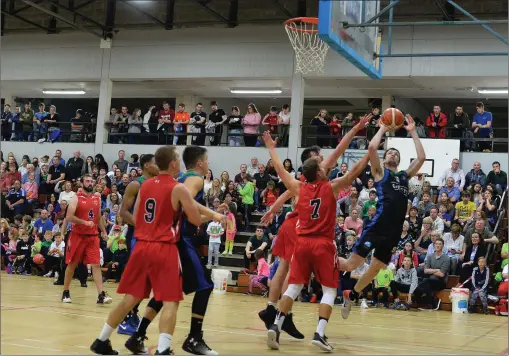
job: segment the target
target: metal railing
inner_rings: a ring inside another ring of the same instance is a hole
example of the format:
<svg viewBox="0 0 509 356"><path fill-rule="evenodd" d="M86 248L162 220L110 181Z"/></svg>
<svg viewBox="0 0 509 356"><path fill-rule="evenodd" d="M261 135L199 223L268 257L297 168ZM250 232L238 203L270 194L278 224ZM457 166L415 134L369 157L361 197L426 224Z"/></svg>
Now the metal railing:
<svg viewBox="0 0 509 356"><path fill-rule="evenodd" d="M96 131L96 123L91 121L89 122L83 122L77 123L68 121L68 122L59 121L58 123L52 123L50 127L39 127L39 131L32 128L31 130L26 129L11 131L10 141L31 142L36 142L43 137L46 141L61 142L92 143L95 141ZM81 130L72 130L72 123L83 127ZM53 139L51 136L54 128L58 130L58 136Z"/></svg>

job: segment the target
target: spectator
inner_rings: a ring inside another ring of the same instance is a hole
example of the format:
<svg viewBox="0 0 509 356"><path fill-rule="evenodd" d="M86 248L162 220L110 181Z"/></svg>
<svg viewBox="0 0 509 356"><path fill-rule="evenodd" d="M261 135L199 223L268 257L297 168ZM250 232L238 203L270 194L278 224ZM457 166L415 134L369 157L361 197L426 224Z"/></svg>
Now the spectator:
<svg viewBox="0 0 509 356"><path fill-rule="evenodd" d="M278 114L278 110L276 106L271 106L269 112L265 116L262 121L262 125L266 125L267 129L273 136L278 134L278 128L279 124L281 121L281 119Z"/></svg>
<svg viewBox="0 0 509 356"><path fill-rule="evenodd" d="M219 180L217 178L212 181L212 185L211 187L205 195L205 199L206 205L207 207L211 207L213 205L213 201L218 198L221 198L222 194L222 193ZM224 196L223 199L224 201Z"/></svg>
<svg viewBox="0 0 509 356"><path fill-rule="evenodd" d="M112 107L111 109L110 107L110 114L108 122L109 132L111 134L115 134L120 132L120 124L123 122L120 120L120 116L117 110L118 109ZM112 143L118 143L118 138L113 135L109 135L109 142Z"/></svg>
<svg viewBox="0 0 509 356"><path fill-rule="evenodd" d="M206 195L212 186L214 178L213 175L212 171L209 169L204 179L204 185L203 190L205 195ZM219 185L219 190L220 188L220 184L217 185ZM219 179L218 182L219 183Z"/></svg>
<svg viewBox="0 0 509 356"><path fill-rule="evenodd" d="M434 205L431 200L430 195L429 193L425 192L421 195L423 200L418 203L417 207L418 213L418 217L421 219L428 216L432 207L434 207Z"/></svg>
<svg viewBox="0 0 509 356"><path fill-rule="evenodd" d="M140 165L139 158L138 154L135 153L130 156L130 161L127 166L126 172L131 172L132 169L137 169L141 168ZM113 165L112 166L113 168Z"/></svg>
<svg viewBox="0 0 509 356"><path fill-rule="evenodd" d="M10 117L11 125L11 135L10 140L13 141L23 141L22 123L20 120L21 113L21 109L19 106L15 106L15 111L11 113L11 119Z"/></svg>
<svg viewBox="0 0 509 356"><path fill-rule="evenodd" d="M405 265L403 264L405 256L410 258L412 263L412 267L417 268L419 265L419 255L414 251L413 246L414 242L411 240L407 240L404 245L403 249L398 253L396 253L396 257L397 259L395 265L398 269L399 268Z"/></svg>
<svg viewBox="0 0 509 356"><path fill-rule="evenodd" d="M33 132L32 130L33 137L32 137L34 141L38 141L41 137L44 137L46 133L47 131L47 124L45 121L49 114L49 113L45 111L45 104L41 102L39 105L39 112L35 113L34 115L33 128ZM45 142L45 139L43 138L41 142Z"/></svg>
<svg viewBox="0 0 509 356"><path fill-rule="evenodd" d="M346 217L344 225L345 230L350 230L354 231L356 236L360 238L361 232L362 234L363 223L362 219L359 218L359 212L357 209L353 208L351 211L350 216Z"/></svg>
<svg viewBox="0 0 509 356"><path fill-rule="evenodd" d="M21 184L19 180L14 180L12 188L8 192L6 198L6 202L7 208L11 211L10 215L13 216L25 213L26 209L26 195L25 191L21 188Z"/></svg>
<svg viewBox="0 0 509 356"><path fill-rule="evenodd" d="M454 185L454 178L452 177L448 177L446 183L446 184L439 192L439 194L446 193L447 193L448 197L453 204L457 203L460 199L461 195L461 190L455 186Z"/></svg>
<svg viewBox="0 0 509 356"><path fill-rule="evenodd" d="M377 194L376 189L371 189L371 190L369 193L369 200L365 202L362 211L362 217L367 217L369 208L373 205L376 209L377 201ZM359 204L360 202L360 197L359 199Z"/></svg>
<svg viewBox="0 0 509 356"><path fill-rule="evenodd" d="M107 172L108 172L108 164L106 163L104 158L102 154L101 155L100 153L95 155L95 166L96 166L98 170L103 169ZM93 175L93 172L92 173Z"/></svg>
<svg viewBox="0 0 509 356"><path fill-rule="evenodd" d="M88 156L85 161L82 170L81 175L88 174L92 174L93 170L93 168L95 165L94 159L92 156Z"/></svg>
<svg viewBox="0 0 509 356"><path fill-rule="evenodd" d="M114 164L119 168L122 173L126 173L127 172L127 168L129 164L129 162L128 161L124 159L125 155L125 151L123 150L119 150L118 153L118 159L112 164Z"/></svg>
<svg viewBox="0 0 509 356"><path fill-rule="evenodd" d="M327 115L327 110L323 109L311 120L311 125L316 126L317 145L322 148L326 147L330 147L329 129L329 121Z"/></svg>
<svg viewBox="0 0 509 356"><path fill-rule="evenodd" d="M54 225L52 221L49 219L49 215L47 209L46 211L45 209L41 211L40 216L34 223L33 235L34 234L43 234L43 235L48 231L52 231Z"/></svg>
<svg viewBox="0 0 509 356"><path fill-rule="evenodd" d="M245 164L241 164L240 169L240 173L237 174L234 178L234 182L237 184L243 184L244 180L244 176L245 178L247 174L247 165Z"/></svg>
<svg viewBox="0 0 509 356"><path fill-rule="evenodd" d="M290 107L287 103L282 106L282 111L279 112L280 121L279 124L279 135L281 144L280 147L287 147L288 145L289 131L291 114L290 111Z"/></svg>
<svg viewBox="0 0 509 356"><path fill-rule="evenodd" d="M190 131L192 134L191 143L194 145L204 146L205 142L205 123L207 119L207 113L202 111L203 106L202 103L197 103L195 109L195 111L191 113L190 118Z"/></svg>
<svg viewBox="0 0 509 356"><path fill-rule="evenodd" d="M432 220L432 224L431 231L436 231L440 233L440 235L442 235L445 227L444 222L438 215L439 211L437 207L435 206L430 209L430 216L429 216Z"/></svg>
<svg viewBox="0 0 509 356"><path fill-rule="evenodd" d="M497 212L498 202L493 197L491 191L486 190L484 194L484 199L481 200L479 206L477 207L477 211L481 212L481 211L485 213L487 217L490 227L494 228L496 223L497 217Z"/></svg>
<svg viewBox="0 0 509 356"><path fill-rule="evenodd" d="M380 112L380 108L375 106L373 106L371 110L371 114L372 116L366 128L366 132L367 134L366 136L368 141L369 141L374 137L379 126Z"/></svg>
<svg viewBox="0 0 509 356"><path fill-rule="evenodd" d="M65 243L63 240L61 233L56 233L54 237L55 241L51 243L47 254L45 257L45 269L49 272L43 276L45 277L50 277L54 276L56 280L62 272L64 260Z"/></svg>
<svg viewBox="0 0 509 356"><path fill-rule="evenodd" d="M25 191L27 202L30 205L35 203L38 202L38 188L39 188L38 184L35 180L35 175L32 171L31 173L28 173L28 179L23 185L23 190Z"/></svg>
<svg viewBox="0 0 509 356"><path fill-rule="evenodd" d="M121 106L121 111L118 117L117 121L118 129L118 133L125 134L128 130L128 124L131 119L132 121L132 115L128 113L128 108L125 106ZM123 136L119 136L117 143L127 143L123 138Z"/></svg>
<svg viewBox="0 0 509 356"><path fill-rule="evenodd" d="M67 161L66 170L67 175L67 179L73 182L77 181L82 175L85 163L81 157L81 154L79 150L73 153L73 157L72 157ZM87 160L87 165L88 163L88 158Z"/></svg>
<svg viewBox="0 0 509 356"><path fill-rule="evenodd" d="M441 238L437 238L434 244L434 248L435 252L427 257L425 261L425 265L423 273L424 274L422 282L418 284L418 286L414 294L418 299L424 295L426 295L424 301L426 305L426 309L434 309L433 296L433 292L439 291L445 289L447 283L448 273L450 266L450 260L448 256L443 254L442 249L443 251L444 242Z"/></svg>
<svg viewBox="0 0 509 356"><path fill-rule="evenodd" d="M418 285L418 279L416 269L412 266L412 262L411 257L405 256L403 259L403 266L399 268L394 278L390 283L390 288L394 298L394 303L391 308L394 309L408 310L410 304L412 306L412 297ZM407 304L400 302L399 295L400 292L408 294L407 299Z"/></svg>
<svg viewBox="0 0 509 356"><path fill-rule="evenodd" d="M431 229L433 222L432 217L427 217L423 219L422 230L419 236L415 242L414 247L419 256L419 262L424 262L427 252L428 248L431 243L431 238L430 234L432 230Z"/></svg>
<svg viewBox="0 0 509 356"><path fill-rule="evenodd" d="M481 102L476 102L476 109L477 113L473 116L472 128L474 132L474 137L481 139L493 138L492 120L493 121L492 113L484 110L484 104ZM488 141L479 141L478 144L480 150L482 149L483 152L491 152L491 143Z"/></svg>
<svg viewBox="0 0 509 356"><path fill-rule="evenodd" d="M464 236L460 234L462 230L458 224L453 224L450 232L444 234L444 247L447 251L447 253L451 260L451 265L450 269L452 274L456 274L456 268L458 264L458 261L463 252L464 240Z"/></svg>
<svg viewBox="0 0 509 356"><path fill-rule="evenodd" d="M118 240L118 247L113 254L112 260L110 264L108 265L108 269L104 277L104 281L111 279L111 277L115 276L115 282L119 283L124 270L128 260L129 254L127 249L125 237L121 236Z"/></svg>
<svg viewBox="0 0 509 356"><path fill-rule="evenodd" d="M244 178L243 185L238 185L238 189L239 193L242 198L242 207L245 225L246 227L249 226L249 223L254 202L254 186L251 176L247 175Z"/></svg>
<svg viewBox="0 0 509 356"><path fill-rule="evenodd" d="M489 269L486 265L486 259L483 257L479 257L478 262L478 266L473 268L472 275L472 282L471 280L472 288L471 286L472 295L469 301L469 305L468 310L471 314L473 312L475 307L475 303L478 297L480 299L482 304L484 313L489 314L488 304L487 299L487 288L489 280Z"/></svg>
<svg viewBox="0 0 509 356"><path fill-rule="evenodd" d="M463 255L459 258L461 262L460 265L460 283L467 281L468 278L472 276L472 272L474 268L478 265L478 261L480 257L485 257L487 252L486 246L480 234L475 232L470 235L471 242L464 251Z"/></svg>
<svg viewBox="0 0 509 356"><path fill-rule="evenodd" d="M245 268L248 269L250 268L250 262L256 262L254 254L256 250L260 250L264 251L267 246L269 242L267 238L264 235L264 231L263 227L259 226L255 230L255 235L249 238L245 250L244 258Z"/></svg>
<svg viewBox="0 0 509 356"><path fill-rule="evenodd" d="M221 244L221 237L224 233L224 229L221 223L215 221L211 221L208 225L206 232L209 238L209 248L207 268L211 270L212 266L217 267L219 266L219 251Z"/></svg>
<svg viewBox="0 0 509 356"><path fill-rule="evenodd" d="M499 192L503 192L507 187L507 173L501 170L500 166L500 162L496 161L492 163L492 171L489 172L486 183L495 185L497 189Z"/></svg>
<svg viewBox="0 0 509 356"><path fill-rule="evenodd" d="M481 200L485 199L484 198L484 194L482 191L482 186L478 183L476 183L471 190L471 198L477 208L480 204Z"/></svg>
<svg viewBox="0 0 509 356"><path fill-rule="evenodd" d="M52 162L52 164L49 168L49 173L47 177L46 182L48 184L48 188L52 191L54 190L56 184L61 181L65 180L66 175L65 166L60 163L60 161L59 157L55 156L54 155Z"/></svg>
<svg viewBox="0 0 509 356"><path fill-rule="evenodd" d="M447 208L447 212L453 216L455 215L455 206L450 200L447 192L444 192L440 194L438 199L437 204L442 204L446 206Z"/></svg>
<svg viewBox="0 0 509 356"><path fill-rule="evenodd" d="M507 298L508 293L509 273L509 264L507 264L503 269L501 275L502 281L499 286L498 289L497 294L503 298Z"/></svg>
<svg viewBox="0 0 509 356"><path fill-rule="evenodd" d="M260 201L260 197L263 191L265 190L270 179L268 175L265 172L265 167L263 164L259 164L258 167L258 173L254 174L253 179L254 177L255 185L255 193L254 197L255 205L255 210L260 211L261 207Z"/></svg>
<svg viewBox="0 0 509 356"><path fill-rule="evenodd" d="M259 169L258 167L259 163L257 157L252 157L251 160L251 166L248 167L246 172L251 176L254 177L256 173L257 174Z"/></svg>
<svg viewBox="0 0 509 356"><path fill-rule="evenodd" d="M444 204L439 204L438 206L439 214L438 212L438 217L442 219L444 223L444 232L449 232L452 222L453 218L454 218L447 210L447 206Z"/></svg>
<svg viewBox="0 0 509 356"><path fill-rule="evenodd" d="M209 117L207 124L211 129L214 135L209 136L210 144L212 146L220 146L223 130L223 126L227 119L227 116L223 109L218 108L218 104L215 100L210 103L212 112Z"/></svg>
<svg viewBox="0 0 509 356"><path fill-rule="evenodd" d="M261 116L256 107L254 103L250 103L247 108L247 112L242 121L242 124L244 128L244 141L246 146L253 147L255 146L257 142L258 132L258 128L262 120Z"/></svg>
<svg viewBox="0 0 509 356"><path fill-rule="evenodd" d="M69 180L62 184L64 184L64 189L60 194L58 200L60 202L64 200L68 203L75 197L76 197L76 193L73 191L72 190L72 184Z"/></svg>
<svg viewBox="0 0 509 356"><path fill-rule="evenodd" d="M241 141L242 127L243 117L240 113L238 106L233 106L231 110L231 114L228 118L227 123L229 130L229 137L228 135L229 146L233 147L237 147L241 146Z"/></svg>
<svg viewBox="0 0 509 356"><path fill-rule="evenodd" d="M381 302L385 308L388 308L389 295L389 291L390 285L394 278L392 271L385 265L378 273L375 278L373 282L373 293L372 304L375 308L379 301L378 296L382 292L382 298Z"/></svg>
<svg viewBox="0 0 509 356"><path fill-rule="evenodd" d="M174 145L186 145L188 125L190 121L190 117L189 113L185 111L185 104L181 103L178 105L178 109L175 114L174 125L174 132L179 135L175 135L173 142Z"/></svg>
<svg viewBox="0 0 509 356"><path fill-rule="evenodd" d="M377 199L376 196L376 188L374 188L374 181L373 179L369 179L367 183L367 186L365 187L360 191L358 200L360 205L364 207L365 203L369 201L371 196L371 192L375 192L375 204ZM337 174L334 178L330 179L331 180L335 178L339 177L339 174L344 175L343 170L343 168ZM364 212L363 215L365 216ZM371 205L373 205L372 202ZM342 166L343 167L343 163Z"/></svg>
<svg viewBox="0 0 509 356"><path fill-rule="evenodd" d="M21 175L22 178L28 171L27 167L29 163L29 159L28 155L24 155L22 159L22 161L20 166L18 169Z"/></svg>
<svg viewBox="0 0 509 356"><path fill-rule="evenodd" d="M20 118L23 134L23 140L28 140L29 136L32 131L33 127L34 116L34 112L31 108L31 103L29 102L24 104L24 111L21 113Z"/></svg>
<svg viewBox="0 0 509 356"><path fill-rule="evenodd" d="M128 120L128 131L126 131L130 134L129 137L129 143L132 144L140 143L140 139L139 139L142 132L143 120L141 113L141 109L137 108L135 108L132 115Z"/></svg>
<svg viewBox="0 0 509 356"><path fill-rule="evenodd" d="M471 199L471 195L469 191L463 191L461 195L462 201L455 204L455 209L456 213L455 217L455 221L462 227L464 227L466 223L474 217L474 212L476 211L476 207L474 203L469 199Z"/></svg>
<svg viewBox="0 0 509 356"><path fill-rule="evenodd" d="M254 253L254 257L257 262L257 271L256 275L251 275L250 278L249 290L249 294L253 294L253 287L258 287L264 295L267 291L267 281L270 274L270 268L267 262L264 257L264 252L261 250L256 250Z"/></svg>
<svg viewBox="0 0 509 356"><path fill-rule="evenodd" d="M465 175L463 171L459 166L460 164L458 159L454 157L451 168L445 170L443 174L439 177L439 185L438 189L441 190L446 183L448 178L452 177L455 187L459 188L460 192L463 191L465 184Z"/></svg>
<svg viewBox="0 0 509 356"><path fill-rule="evenodd" d="M487 177L481 168L481 163L477 161L473 163L473 169L468 173L466 174L465 179L465 187L469 188L473 185L477 183L481 185L483 189L485 189L487 184Z"/></svg>
<svg viewBox="0 0 509 356"><path fill-rule="evenodd" d="M274 181L270 180L267 184L267 187L263 190L261 194L262 200L263 205L268 209L273 205L274 205L277 200L279 196L278 192L275 185Z"/></svg>
<svg viewBox="0 0 509 356"><path fill-rule="evenodd" d="M70 142L83 142L84 140L84 127L85 121L82 117L83 113L83 109L78 109L74 118L71 119L71 129Z"/></svg>
<svg viewBox="0 0 509 356"><path fill-rule="evenodd" d="M454 113L451 114L447 123L447 127L451 138L457 138L470 139L474 137L471 129L471 125L470 120L468 114L463 111L463 107L461 105L457 105ZM475 142L472 140L462 140L459 146L467 152L473 151L475 147Z"/></svg>
<svg viewBox="0 0 509 356"><path fill-rule="evenodd" d="M31 275L31 261L30 256L31 252L29 240L29 236L25 233L20 233L20 238L17 243L16 248L16 259L14 262L12 267L16 274Z"/></svg>
<svg viewBox="0 0 509 356"><path fill-rule="evenodd" d="M406 220L409 224L409 228L408 232L412 237L415 240L420 233L422 225L422 220L418 215L418 211L417 207L412 206L409 211L409 215L406 219Z"/></svg>
<svg viewBox="0 0 509 356"><path fill-rule="evenodd" d="M447 116L441 111L441 107L439 105L435 105L432 113L428 117L426 121L426 125L428 128L428 137L433 138L437 138L444 139L446 136Z"/></svg>
<svg viewBox="0 0 509 356"><path fill-rule="evenodd" d="M45 122L48 126L47 125L48 135L48 139L52 142L54 142L58 140L60 135L59 124L60 119L60 115L56 112L56 106L51 104L48 115L45 120ZM65 165L65 161L63 164Z"/></svg>

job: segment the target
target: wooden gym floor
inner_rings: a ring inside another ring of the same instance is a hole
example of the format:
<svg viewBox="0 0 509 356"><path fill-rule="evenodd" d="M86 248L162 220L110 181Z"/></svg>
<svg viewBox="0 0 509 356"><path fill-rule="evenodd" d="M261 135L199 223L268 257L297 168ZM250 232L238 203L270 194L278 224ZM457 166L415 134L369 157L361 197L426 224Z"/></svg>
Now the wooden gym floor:
<svg viewBox="0 0 509 356"><path fill-rule="evenodd" d="M495 355L507 354L508 334L508 318L476 314L454 314L445 311L427 312L422 311L408 312L379 309L362 310L354 308L348 321L341 320L340 307L336 307L326 333L337 354L397 354L430 355L462 354ZM71 286L72 304L60 303L61 287L52 285L54 279L9 275L1 273L1 355L20 354L56 355L90 354L88 347L98 335L112 305L96 306L96 290L93 282L88 282L89 288L82 288L74 280ZM265 343L266 332L256 313L265 306L267 299L260 297L229 293L224 295L212 294L204 327L206 342L221 354L275 354L278 352L268 350ZM307 336L302 342L282 335L280 354L315 354L320 351L309 343L315 329L317 305L297 302L294 308L296 326ZM180 306L177 327L172 348L177 354L184 355L181 345L188 331L192 298L187 296ZM156 324L150 326L146 346L154 353L158 333ZM113 346L124 355L128 351L122 346L128 337L114 333L112 337ZM121 298L115 292L116 284L106 284L105 288L116 303ZM147 302L143 302L141 306L142 311Z"/></svg>

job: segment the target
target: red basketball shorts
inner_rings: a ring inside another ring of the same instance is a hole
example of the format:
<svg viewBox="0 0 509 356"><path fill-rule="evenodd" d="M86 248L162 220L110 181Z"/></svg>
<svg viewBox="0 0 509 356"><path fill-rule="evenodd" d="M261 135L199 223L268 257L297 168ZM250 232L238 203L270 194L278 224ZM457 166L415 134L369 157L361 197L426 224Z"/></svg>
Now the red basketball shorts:
<svg viewBox="0 0 509 356"><path fill-rule="evenodd" d="M117 292L119 294L128 294L141 299L149 298L152 290L155 300L165 302L175 302L183 300L182 279L179 254L177 246L174 244L158 242L150 242L138 240L133 253L130 257L121 279Z"/></svg>
<svg viewBox="0 0 509 356"><path fill-rule="evenodd" d="M98 235L84 235L71 231L70 235L67 242L66 249L66 264L72 263L80 263L98 265L100 264L100 244Z"/></svg>
<svg viewBox="0 0 509 356"><path fill-rule="evenodd" d="M323 286L333 288L338 288L339 284L339 270L336 266L336 248L333 241L329 238L302 237L298 237L295 246L295 250L291 261L290 268L289 284L308 284L312 271L317 281Z"/></svg>
<svg viewBox="0 0 509 356"><path fill-rule="evenodd" d="M277 256L286 261L290 262L294 253L296 240L297 238L296 234L292 233L283 233L278 235L276 240L272 251L273 255Z"/></svg>

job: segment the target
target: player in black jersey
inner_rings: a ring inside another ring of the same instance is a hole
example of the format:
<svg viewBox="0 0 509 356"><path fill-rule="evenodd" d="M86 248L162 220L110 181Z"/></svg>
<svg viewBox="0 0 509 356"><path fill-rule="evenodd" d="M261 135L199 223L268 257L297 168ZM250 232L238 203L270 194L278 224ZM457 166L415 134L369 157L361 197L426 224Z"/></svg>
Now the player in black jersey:
<svg viewBox="0 0 509 356"><path fill-rule="evenodd" d="M382 167L377 151L382 138L389 129L382 125L369 145L369 152L372 174L374 178L378 198L376 215L364 228L362 233L354 246L352 254L348 260L340 258L340 269L344 271L352 271L363 263L370 252L374 249L369 268L357 282L353 290L343 291L344 303L342 310L342 316L345 320L349 315L352 305L351 301L358 299L359 294L376 276L380 270L390 262L393 249L397 244L401 234L403 224L406 214L409 194L408 185L409 179L418 173L426 158L423 146L415 130L415 123L410 115L406 115L406 129L410 134L414 142L417 154L417 158L412 161L406 171L397 171L400 163L400 152L396 149L388 149L384 154L384 163Z"/></svg>

